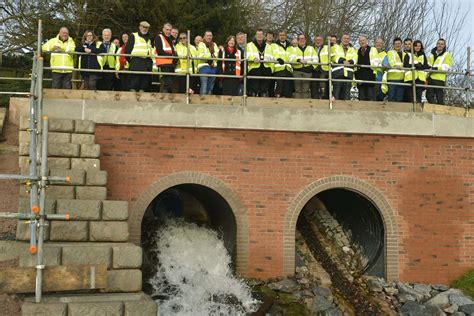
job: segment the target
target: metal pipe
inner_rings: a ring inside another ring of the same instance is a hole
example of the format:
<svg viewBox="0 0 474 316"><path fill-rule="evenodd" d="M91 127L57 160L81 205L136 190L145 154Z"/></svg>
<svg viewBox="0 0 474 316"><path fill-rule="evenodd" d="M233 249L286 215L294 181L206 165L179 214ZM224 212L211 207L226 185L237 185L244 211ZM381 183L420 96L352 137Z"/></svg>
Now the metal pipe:
<svg viewBox="0 0 474 316"><path fill-rule="evenodd" d="M38 246L37 258L36 273L36 277L35 300L38 304L41 300L42 292L42 276L44 267L43 260L43 244L44 240L45 214L45 197L47 181L47 171L48 173L47 165L48 143L48 133L49 124L48 117L44 116L42 119L43 122L41 154L41 167L40 173L41 177L40 184L39 207L40 212L39 215L39 223Z"/></svg>
<svg viewBox="0 0 474 316"><path fill-rule="evenodd" d="M248 72L247 63L248 65L247 56L247 34L244 34L244 52L243 71L243 82L242 101L242 106L246 106L247 104L247 88Z"/></svg>
<svg viewBox="0 0 474 316"><path fill-rule="evenodd" d="M191 40L190 33L191 35L190 30L187 30L187 51L186 78L186 92L185 90L186 98L186 104L190 104L190 73L189 75L190 71L189 70L191 65L190 62L190 38ZM194 69L194 67L191 67L191 69Z"/></svg>
<svg viewBox="0 0 474 316"><path fill-rule="evenodd" d="M333 95L332 76L332 63L331 46L330 37L327 38L328 60L329 67L328 72L328 91L329 107L332 111L333 107Z"/></svg>
<svg viewBox="0 0 474 316"><path fill-rule="evenodd" d="M30 130L29 128L30 135L29 158L29 177L38 177L37 171L36 142L37 125L36 122L36 117L37 113L36 108L36 101L35 97L37 76L36 77L37 65L37 60L35 57L33 61L32 78L30 90L30 100L29 104L30 122ZM37 182L33 181L30 185L30 210L33 214L38 212L38 189ZM30 221L30 253L37 253L36 225L36 221Z"/></svg>
<svg viewBox="0 0 474 316"><path fill-rule="evenodd" d="M30 96L30 93L28 92L12 92L0 91L0 95L15 95L26 96Z"/></svg>
<svg viewBox="0 0 474 316"><path fill-rule="evenodd" d="M43 106L43 94L42 90L43 88L43 73L44 61L43 57L39 56L37 62L37 78L38 78L36 95L37 99L37 129L41 134L42 130L42 121L41 119L43 111L42 104ZM39 133L38 136L37 153L37 157L39 160L41 157L41 138ZM41 165L42 161L40 160L39 162ZM40 48L37 49L40 51Z"/></svg>
<svg viewBox="0 0 474 316"><path fill-rule="evenodd" d="M9 219L29 220L33 220L35 219L35 215L26 213L8 212L0 212L0 218Z"/></svg>
<svg viewBox="0 0 474 316"><path fill-rule="evenodd" d="M416 98L417 100L416 91L416 72L415 63L414 46L412 41L411 50L411 63L412 83L412 98L413 112L416 112L416 103L417 105Z"/></svg>
<svg viewBox="0 0 474 316"><path fill-rule="evenodd" d="M466 77L467 84L466 87L466 102L465 106L468 111L470 109L472 89L471 72L469 70L471 66L471 47L467 47L467 58Z"/></svg>

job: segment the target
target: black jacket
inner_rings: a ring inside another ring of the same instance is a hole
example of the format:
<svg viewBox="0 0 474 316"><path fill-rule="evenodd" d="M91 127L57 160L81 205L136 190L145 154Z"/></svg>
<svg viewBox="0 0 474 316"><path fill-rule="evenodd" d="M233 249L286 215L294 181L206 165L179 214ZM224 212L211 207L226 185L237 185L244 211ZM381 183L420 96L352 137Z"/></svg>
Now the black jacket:
<svg viewBox="0 0 474 316"><path fill-rule="evenodd" d="M236 73L236 62L234 61L218 61L218 70L219 74L230 75L235 75ZM225 49L219 51L219 55L218 56L219 58L234 59L236 58L236 54L237 50L235 49L231 53L227 48L223 48ZM240 48L237 49L240 51L240 60L241 74L242 74L244 54L243 50Z"/></svg>
<svg viewBox="0 0 474 316"><path fill-rule="evenodd" d="M101 67L99 63L97 58L97 54L104 53L105 53L105 48L104 50L102 46L97 47L95 40L94 42L93 42L89 44L85 43L81 46L76 46L76 51L78 52L85 53L85 48L87 48L91 49L91 53L90 54L82 55L80 57L80 68L83 69L101 69ZM100 75L100 73L93 72L91 73L86 72L82 72L83 75L88 75L93 74Z"/></svg>

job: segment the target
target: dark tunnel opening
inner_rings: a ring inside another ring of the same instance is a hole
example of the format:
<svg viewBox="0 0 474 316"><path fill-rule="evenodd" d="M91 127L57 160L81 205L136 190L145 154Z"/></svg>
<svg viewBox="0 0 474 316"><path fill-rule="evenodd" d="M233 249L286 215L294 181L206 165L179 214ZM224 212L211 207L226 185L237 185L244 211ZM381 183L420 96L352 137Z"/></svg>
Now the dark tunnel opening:
<svg viewBox="0 0 474 316"><path fill-rule="evenodd" d="M353 191L339 188L324 191L314 196L321 201L332 216L346 232L350 233L353 242L361 247L362 253L367 260L363 268L363 272L368 275L383 277L385 276L385 233L383 220L379 211L375 205L366 197Z"/></svg>
<svg viewBox="0 0 474 316"><path fill-rule="evenodd" d="M143 280L145 281L154 276L157 270L157 266L153 239L153 235L168 218L181 218L188 222L191 222L201 226L215 230L223 241L225 246L235 266L236 246L236 235L237 231L236 222L233 212L230 206L220 194L209 188L201 185L193 184L182 184L170 188L159 194L150 204L145 212L142 222L141 228L142 228L141 244L143 248ZM144 284L144 291L147 291L146 284Z"/></svg>

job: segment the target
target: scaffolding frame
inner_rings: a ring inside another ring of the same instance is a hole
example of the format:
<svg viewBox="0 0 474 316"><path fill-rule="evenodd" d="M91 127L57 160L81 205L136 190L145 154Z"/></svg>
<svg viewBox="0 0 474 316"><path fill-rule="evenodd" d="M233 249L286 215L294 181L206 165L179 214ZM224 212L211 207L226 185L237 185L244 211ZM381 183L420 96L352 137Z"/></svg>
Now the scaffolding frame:
<svg viewBox="0 0 474 316"><path fill-rule="evenodd" d="M30 207L29 211L11 212L4 212L0 213L0 218L11 219L26 220L30 227L30 242L29 251L32 255L36 255L35 303L40 303L42 298L42 288L44 264L44 241L45 233L44 228L48 225L47 221L52 220L69 220L69 214L46 214L45 209L46 187L51 183L70 183L70 177L50 177L49 175L47 159L48 155L48 139L49 121L47 116L42 116L42 100L43 60L41 53L41 43L42 21L38 20L38 48L34 55L29 96L29 126L28 131L30 135L29 152L29 170L28 175L4 174L0 174L0 180L18 180L25 183L30 197Z"/></svg>

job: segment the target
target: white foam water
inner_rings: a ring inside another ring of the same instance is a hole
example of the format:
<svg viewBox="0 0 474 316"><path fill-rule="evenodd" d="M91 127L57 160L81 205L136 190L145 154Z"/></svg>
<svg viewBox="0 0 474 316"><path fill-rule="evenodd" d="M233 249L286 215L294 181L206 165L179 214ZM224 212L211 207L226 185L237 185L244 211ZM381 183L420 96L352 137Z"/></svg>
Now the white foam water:
<svg viewBox="0 0 474 316"><path fill-rule="evenodd" d="M149 282L153 287L154 291L153 295L160 298L157 302L159 315L197 316L202 315L246 315L258 309L259 302L251 297L250 288L240 280L233 276L231 268L231 259L222 241L215 231L176 219L167 221L155 234L156 247L155 249L159 264L158 271Z"/></svg>

